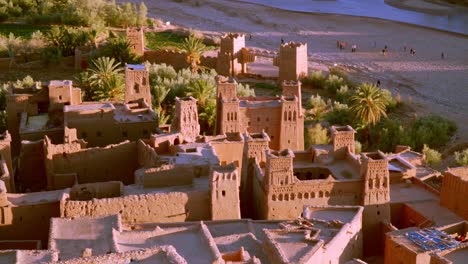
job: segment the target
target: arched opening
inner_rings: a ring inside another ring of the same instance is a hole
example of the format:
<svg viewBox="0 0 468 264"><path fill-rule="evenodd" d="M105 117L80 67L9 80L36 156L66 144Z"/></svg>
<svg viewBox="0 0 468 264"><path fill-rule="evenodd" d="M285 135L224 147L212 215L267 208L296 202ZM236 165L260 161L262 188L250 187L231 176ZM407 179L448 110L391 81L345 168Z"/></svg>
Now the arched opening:
<svg viewBox="0 0 468 264"><path fill-rule="evenodd" d="M281 194L278 195L278 200L281 201L283 200L283 195Z"/></svg>
<svg viewBox="0 0 468 264"><path fill-rule="evenodd" d="M272 201L276 201L276 195L274 193L272 196Z"/></svg>
<svg viewBox="0 0 468 264"><path fill-rule="evenodd" d="M319 191L319 198L323 198L323 191Z"/></svg>
<svg viewBox="0 0 468 264"><path fill-rule="evenodd" d="M173 145L179 145L180 144L180 140L178 137L174 139L174 141Z"/></svg>

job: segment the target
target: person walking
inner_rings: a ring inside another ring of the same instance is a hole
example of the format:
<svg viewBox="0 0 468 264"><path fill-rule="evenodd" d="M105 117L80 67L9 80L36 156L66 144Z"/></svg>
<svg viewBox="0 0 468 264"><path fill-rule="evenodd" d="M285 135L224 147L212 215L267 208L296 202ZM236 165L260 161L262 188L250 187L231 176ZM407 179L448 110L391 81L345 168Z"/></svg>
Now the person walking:
<svg viewBox="0 0 468 264"><path fill-rule="evenodd" d="M444 57L444 52L442 52L441 55L441 59L444 59L445 55Z"/></svg>
<svg viewBox="0 0 468 264"><path fill-rule="evenodd" d="M284 44L284 40L285 39L281 38L281 44Z"/></svg>
<svg viewBox="0 0 468 264"><path fill-rule="evenodd" d="M249 40L253 39L252 38L252 35L250 33L249 35Z"/></svg>
<svg viewBox="0 0 468 264"><path fill-rule="evenodd" d="M380 87L381 82L380 81L378 78L376 85L378 87Z"/></svg>

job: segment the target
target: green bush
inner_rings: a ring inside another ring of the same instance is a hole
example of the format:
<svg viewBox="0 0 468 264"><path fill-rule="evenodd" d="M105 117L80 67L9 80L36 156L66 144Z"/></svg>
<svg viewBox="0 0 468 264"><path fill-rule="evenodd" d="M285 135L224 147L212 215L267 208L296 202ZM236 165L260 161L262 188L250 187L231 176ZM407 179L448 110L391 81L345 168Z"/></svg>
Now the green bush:
<svg viewBox="0 0 468 264"><path fill-rule="evenodd" d="M335 94L336 94L337 90L341 88L342 86L346 85L344 79L336 75L330 74L325 82L325 89L329 91L330 93Z"/></svg>
<svg viewBox="0 0 468 264"><path fill-rule="evenodd" d="M328 135L328 129L323 127L318 123L314 125L314 126L306 128L305 138L306 148L312 145L323 144L328 144L330 140L330 139Z"/></svg>
<svg viewBox="0 0 468 264"><path fill-rule="evenodd" d="M393 152L397 145L405 144L407 141L407 134L405 129L402 123L399 119L384 119L380 121L375 125L371 127L370 132L370 144L369 148L374 149L378 149L385 152Z"/></svg>
<svg viewBox="0 0 468 264"><path fill-rule="evenodd" d="M352 94L352 93L348 87L347 85L342 85L336 92L335 100L341 103L343 103L347 104L349 101L349 99Z"/></svg>
<svg viewBox="0 0 468 264"><path fill-rule="evenodd" d="M240 97L255 97L255 91L252 87L252 90L248 84L246 84L244 85L240 83L238 83L237 88L237 96Z"/></svg>
<svg viewBox="0 0 468 264"><path fill-rule="evenodd" d="M115 36L109 39L107 44L99 50L99 55L97 56L104 57L110 57L115 59L122 64L126 63L133 64L141 62L139 57L135 54L134 54L130 48L130 44L126 37Z"/></svg>
<svg viewBox="0 0 468 264"><path fill-rule="evenodd" d="M381 89L382 93L382 97L384 98L385 103L387 112L391 111L397 107L398 103L399 102L395 99L390 91L386 89Z"/></svg>
<svg viewBox="0 0 468 264"><path fill-rule="evenodd" d="M355 141L355 154L358 154L362 152L362 145L359 141Z"/></svg>
<svg viewBox="0 0 468 264"><path fill-rule="evenodd" d="M329 124L334 125L349 125L353 126L353 115L348 106L343 104L339 104L335 103L332 110L325 115L325 119Z"/></svg>
<svg viewBox="0 0 468 264"><path fill-rule="evenodd" d="M430 148L426 145L424 145L423 148L422 152L425 156L425 161L428 165L432 166L437 165L441 162L441 153L435 150Z"/></svg>
<svg viewBox="0 0 468 264"><path fill-rule="evenodd" d="M455 160L457 164L457 165L462 166L468 166L468 149L466 149L464 150L459 152L455 152L454 154Z"/></svg>
<svg viewBox="0 0 468 264"><path fill-rule="evenodd" d="M424 144L432 148L438 148L444 146L456 132L457 128L456 124L452 121L437 115L430 115L428 116L420 117L413 123L409 129L408 134L408 143L414 150L418 151L422 150Z"/></svg>
<svg viewBox="0 0 468 264"><path fill-rule="evenodd" d="M310 86L315 89L323 89L325 86L326 76L321 72L323 71L312 71L309 75L301 79L302 84L308 86Z"/></svg>

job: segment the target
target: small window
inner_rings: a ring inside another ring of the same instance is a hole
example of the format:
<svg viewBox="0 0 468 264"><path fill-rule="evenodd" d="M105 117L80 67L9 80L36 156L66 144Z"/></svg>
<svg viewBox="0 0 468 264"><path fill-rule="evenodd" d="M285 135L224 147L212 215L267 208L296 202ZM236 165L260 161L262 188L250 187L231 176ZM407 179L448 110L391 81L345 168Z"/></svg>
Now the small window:
<svg viewBox="0 0 468 264"><path fill-rule="evenodd" d="M225 190L222 190L222 196L224 197L226 194Z"/></svg>
<svg viewBox="0 0 468 264"><path fill-rule="evenodd" d="M59 99L60 100L62 100L62 96L60 94Z"/></svg>
<svg viewBox="0 0 468 264"><path fill-rule="evenodd" d="M140 93L140 87L138 83L135 83L134 86L134 93L136 94Z"/></svg>

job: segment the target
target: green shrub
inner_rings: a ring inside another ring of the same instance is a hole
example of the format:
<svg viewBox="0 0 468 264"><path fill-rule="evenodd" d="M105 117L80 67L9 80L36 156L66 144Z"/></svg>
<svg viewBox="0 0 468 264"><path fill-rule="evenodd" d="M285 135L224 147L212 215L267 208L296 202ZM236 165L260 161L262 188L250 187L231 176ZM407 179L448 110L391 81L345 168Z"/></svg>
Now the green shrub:
<svg viewBox="0 0 468 264"><path fill-rule="evenodd" d="M333 106L333 109L325 115L325 119L329 124L334 125L352 125L353 127L353 115L349 108L346 104L342 104L335 102Z"/></svg>
<svg viewBox="0 0 468 264"><path fill-rule="evenodd" d="M456 132L457 128L456 124L452 121L437 115L430 115L428 116L420 117L410 127L408 135L409 137L407 142L414 150L418 151L422 150L424 144L425 144L432 148L438 148L444 146Z"/></svg>
<svg viewBox="0 0 468 264"><path fill-rule="evenodd" d="M378 149L385 152L393 152L397 145L405 144L407 136L406 131L402 123L399 119L384 119L380 121L375 125L371 127L369 132L370 136L370 149Z"/></svg>
<svg viewBox="0 0 468 264"><path fill-rule="evenodd" d="M428 165L433 166L439 164L441 161L441 153L440 153L437 151L428 147L428 146L424 144L422 152L425 156L425 161Z"/></svg>
<svg viewBox="0 0 468 264"><path fill-rule="evenodd" d="M255 88L265 89L276 90L278 89L278 86L274 85L275 84L265 83L255 83Z"/></svg>
<svg viewBox="0 0 468 264"><path fill-rule="evenodd" d="M468 166L468 149L466 149L464 150L459 152L455 152L454 154L455 160L457 164L457 165L462 166Z"/></svg>
<svg viewBox="0 0 468 264"><path fill-rule="evenodd" d="M305 138L306 146L307 147L312 146L310 145L324 144L328 144L330 140L329 136L328 135L328 129L323 127L318 123L314 125L314 126L306 128Z"/></svg>
<svg viewBox="0 0 468 264"><path fill-rule="evenodd" d="M390 91L386 89L381 89L382 91L382 96L384 99L387 111L391 111L397 107L398 103L399 102L395 99Z"/></svg>
<svg viewBox="0 0 468 264"><path fill-rule="evenodd" d="M323 89L325 86L326 76L321 72L323 71L312 71L309 75L301 79L302 84L305 85L310 86L315 89Z"/></svg>
<svg viewBox="0 0 468 264"><path fill-rule="evenodd" d="M349 101L349 99L352 94L352 93L348 87L347 85L342 85L336 92L335 100L341 103L343 103L347 104Z"/></svg>
<svg viewBox="0 0 468 264"><path fill-rule="evenodd" d="M362 152L362 145L359 141L355 141L355 154L358 154Z"/></svg>
<svg viewBox="0 0 468 264"><path fill-rule="evenodd" d="M240 83L238 83L237 88L237 96L240 97L255 97L255 91L252 87L252 90L248 84L246 84L244 85Z"/></svg>
<svg viewBox="0 0 468 264"><path fill-rule="evenodd" d="M329 91L330 93L335 94L336 94L337 90L341 88L342 86L346 85L344 79L336 75L330 74L327 79L325 83L325 89Z"/></svg>

